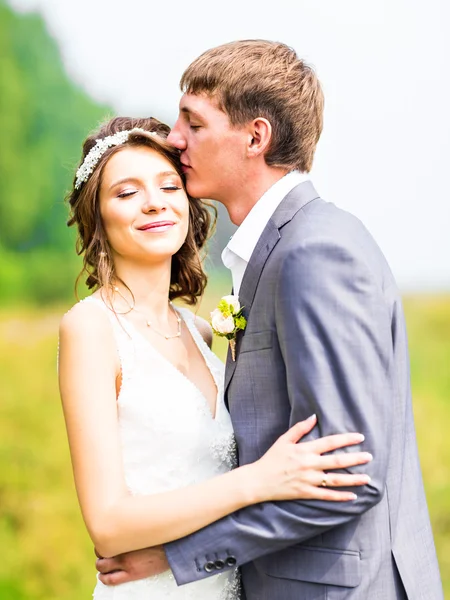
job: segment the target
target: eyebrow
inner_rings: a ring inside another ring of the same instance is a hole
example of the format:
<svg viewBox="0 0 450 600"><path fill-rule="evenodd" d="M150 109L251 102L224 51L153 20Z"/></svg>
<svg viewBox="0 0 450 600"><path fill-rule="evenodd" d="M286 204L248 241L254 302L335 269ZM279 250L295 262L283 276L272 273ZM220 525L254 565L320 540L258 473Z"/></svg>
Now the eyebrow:
<svg viewBox="0 0 450 600"><path fill-rule="evenodd" d="M115 182L109 187L108 191L119 185L130 182L135 182L139 181L139 178L135 177L125 177ZM156 177L162 177L171 176L175 175L176 177L181 178L179 174L174 170L167 170L169 171L164 171L157 173Z"/></svg>
<svg viewBox="0 0 450 600"><path fill-rule="evenodd" d="M201 114L194 110L186 106L183 106L179 111L185 114L196 118L203 121L203 118Z"/></svg>

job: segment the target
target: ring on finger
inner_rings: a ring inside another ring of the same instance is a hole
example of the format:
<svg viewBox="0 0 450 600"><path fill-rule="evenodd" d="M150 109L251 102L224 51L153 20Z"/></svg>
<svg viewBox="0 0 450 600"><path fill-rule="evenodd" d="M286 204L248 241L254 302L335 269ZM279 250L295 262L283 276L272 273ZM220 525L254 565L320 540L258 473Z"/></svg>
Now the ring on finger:
<svg viewBox="0 0 450 600"><path fill-rule="evenodd" d="M322 481L320 485L320 486L324 487L328 487L327 486L328 475L325 473L324 473Z"/></svg>

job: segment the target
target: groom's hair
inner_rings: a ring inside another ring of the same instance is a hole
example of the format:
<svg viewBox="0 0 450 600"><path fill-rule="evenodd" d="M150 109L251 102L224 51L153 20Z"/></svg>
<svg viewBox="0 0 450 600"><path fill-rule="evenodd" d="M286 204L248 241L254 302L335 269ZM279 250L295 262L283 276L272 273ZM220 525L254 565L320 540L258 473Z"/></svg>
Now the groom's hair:
<svg viewBox="0 0 450 600"><path fill-rule="evenodd" d="M183 74L180 83L182 92L197 94L204 93L217 102L219 108L227 114L233 126L241 126L258 117L266 118L272 124L272 138L270 146L265 155L265 160L268 165L309 172L312 166L315 149L322 130L323 120L323 92L313 68L298 58L293 49L282 43L264 40L243 40L229 43L208 50L190 64Z"/></svg>

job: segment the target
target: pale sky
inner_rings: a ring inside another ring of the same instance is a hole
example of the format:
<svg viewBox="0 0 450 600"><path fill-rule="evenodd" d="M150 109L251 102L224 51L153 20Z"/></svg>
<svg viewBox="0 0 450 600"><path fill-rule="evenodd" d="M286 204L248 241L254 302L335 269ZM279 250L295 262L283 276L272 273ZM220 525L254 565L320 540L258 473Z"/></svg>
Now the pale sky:
<svg viewBox="0 0 450 600"><path fill-rule="evenodd" d="M311 178L321 196L358 216L372 233L384 252L403 291L422 289L435 290L450 289L450 186L448 180L450 169L450 4L446 0L301 0L211 2L204 0L154 2L141 0L9 0L12 6L23 11L38 10L44 15L50 31L59 44L68 73L95 99L110 104L118 113L126 115L152 115L173 125L180 96L178 85L180 75L189 62L206 49L234 39L262 38L282 41L294 47L299 55L314 65L324 88L326 103L324 132L320 141Z"/></svg>

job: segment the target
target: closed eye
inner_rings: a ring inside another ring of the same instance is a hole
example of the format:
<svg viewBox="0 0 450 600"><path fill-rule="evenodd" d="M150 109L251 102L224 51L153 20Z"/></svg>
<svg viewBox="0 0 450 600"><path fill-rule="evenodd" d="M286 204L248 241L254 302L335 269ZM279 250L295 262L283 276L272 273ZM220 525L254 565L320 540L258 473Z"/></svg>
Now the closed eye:
<svg viewBox="0 0 450 600"><path fill-rule="evenodd" d="M173 186L162 186L160 189L168 191L174 191L182 189L182 188L175 185L171 185Z"/></svg>
<svg viewBox="0 0 450 600"><path fill-rule="evenodd" d="M132 190L134 191L129 191L118 194L118 197L121 198L126 198L133 195L137 193L137 190Z"/></svg>

